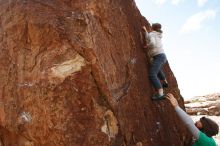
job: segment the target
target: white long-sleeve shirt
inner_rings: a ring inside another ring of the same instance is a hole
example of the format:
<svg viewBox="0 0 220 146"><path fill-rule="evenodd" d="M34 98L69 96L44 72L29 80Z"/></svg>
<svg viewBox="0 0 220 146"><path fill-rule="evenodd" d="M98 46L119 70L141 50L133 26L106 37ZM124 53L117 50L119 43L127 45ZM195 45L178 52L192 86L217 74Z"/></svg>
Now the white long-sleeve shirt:
<svg viewBox="0 0 220 146"><path fill-rule="evenodd" d="M162 43L162 33L155 31L153 31L149 33L147 31L145 34L145 38L147 43L149 47L149 52L148 52L150 57L152 57L159 54L164 53L164 51Z"/></svg>

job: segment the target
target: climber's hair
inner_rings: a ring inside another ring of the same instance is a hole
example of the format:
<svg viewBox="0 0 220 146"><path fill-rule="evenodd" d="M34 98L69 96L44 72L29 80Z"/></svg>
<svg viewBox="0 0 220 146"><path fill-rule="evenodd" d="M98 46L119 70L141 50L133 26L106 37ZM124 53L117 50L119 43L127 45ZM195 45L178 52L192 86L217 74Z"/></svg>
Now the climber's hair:
<svg viewBox="0 0 220 146"><path fill-rule="evenodd" d="M208 118L204 117L200 118L200 120L201 124L202 122L202 127L204 127L200 130L207 135L209 137L211 137L217 135L219 132L219 128L218 124L214 121Z"/></svg>
<svg viewBox="0 0 220 146"><path fill-rule="evenodd" d="M162 33L162 29L161 31L162 25L159 23L153 23L152 26L152 30Z"/></svg>

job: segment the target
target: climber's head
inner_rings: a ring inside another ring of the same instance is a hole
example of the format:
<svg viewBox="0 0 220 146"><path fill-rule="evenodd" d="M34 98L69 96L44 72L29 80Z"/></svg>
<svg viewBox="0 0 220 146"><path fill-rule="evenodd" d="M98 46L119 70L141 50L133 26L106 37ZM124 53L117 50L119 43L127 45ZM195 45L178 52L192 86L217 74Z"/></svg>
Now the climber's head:
<svg viewBox="0 0 220 146"><path fill-rule="evenodd" d="M155 31L162 33L162 29L161 31L162 25L159 23L153 23L152 26L152 30Z"/></svg>
<svg viewBox="0 0 220 146"><path fill-rule="evenodd" d="M218 134L219 130L219 127L217 123L210 119L205 117L201 117L203 118L199 118L201 119L195 123L196 127L201 131L207 135L209 137L211 137Z"/></svg>

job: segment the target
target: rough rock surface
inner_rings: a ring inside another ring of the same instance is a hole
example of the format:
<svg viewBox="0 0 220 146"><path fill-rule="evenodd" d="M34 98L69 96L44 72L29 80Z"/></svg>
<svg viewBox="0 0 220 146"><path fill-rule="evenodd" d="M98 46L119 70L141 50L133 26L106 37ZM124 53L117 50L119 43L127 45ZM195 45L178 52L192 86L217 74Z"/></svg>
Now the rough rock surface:
<svg viewBox="0 0 220 146"><path fill-rule="evenodd" d="M220 95L219 93L215 93L217 94L213 94L204 96L199 96L186 101L185 100L185 105L187 113L191 115L205 115L216 116L220 116Z"/></svg>
<svg viewBox="0 0 220 146"><path fill-rule="evenodd" d="M132 146L178 146L187 145L189 135L175 114L174 110L167 101L153 102L149 99L154 92L148 78L148 67L149 61L141 44L140 29L143 24L149 26L147 22L140 14L133 0L15 0L0 0L0 99L0 144L6 146ZM183 108L183 100L180 95L174 75L167 64L164 69L170 86L169 91L176 95Z"/></svg>

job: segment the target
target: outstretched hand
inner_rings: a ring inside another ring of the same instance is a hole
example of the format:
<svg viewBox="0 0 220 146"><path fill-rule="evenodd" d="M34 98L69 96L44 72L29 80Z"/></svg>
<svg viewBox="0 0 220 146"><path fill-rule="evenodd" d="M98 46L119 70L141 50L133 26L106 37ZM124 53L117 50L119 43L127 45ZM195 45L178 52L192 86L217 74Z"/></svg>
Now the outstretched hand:
<svg viewBox="0 0 220 146"><path fill-rule="evenodd" d="M168 93L166 97L170 102L174 108L178 106L178 101L174 98L173 94L169 93Z"/></svg>
<svg viewBox="0 0 220 146"><path fill-rule="evenodd" d="M147 32L147 30L145 26L143 26L142 29L143 31Z"/></svg>
<svg viewBox="0 0 220 146"><path fill-rule="evenodd" d="M146 45L142 47L146 49L147 47L148 49L148 45Z"/></svg>

